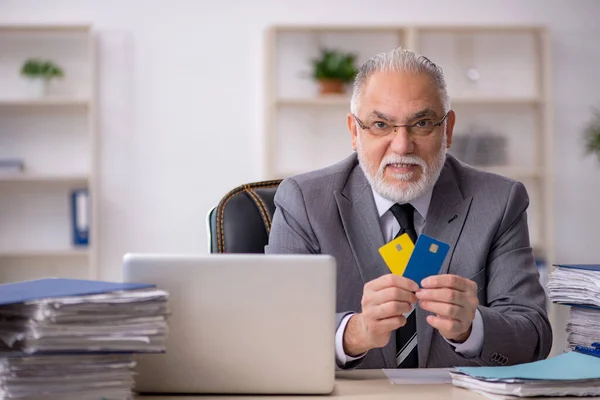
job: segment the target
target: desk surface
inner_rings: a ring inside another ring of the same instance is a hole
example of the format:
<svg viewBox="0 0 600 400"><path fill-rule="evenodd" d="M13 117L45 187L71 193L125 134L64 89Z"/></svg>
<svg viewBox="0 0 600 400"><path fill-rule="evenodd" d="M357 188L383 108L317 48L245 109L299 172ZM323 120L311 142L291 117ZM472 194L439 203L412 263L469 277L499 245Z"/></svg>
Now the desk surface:
<svg viewBox="0 0 600 400"><path fill-rule="evenodd" d="M335 398L380 400L389 399L398 400L400 393L403 398L425 400L452 399L461 400L482 400L486 398L475 392L448 384L414 385L398 385L392 384L381 370L356 370L336 374L336 380L334 392L328 396L267 396L253 395L237 396L223 395L215 396L211 395L171 396L137 396L135 400L211 400L223 400L267 398L271 400L283 400L298 399L298 400ZM587 397L584 399L600 399L600 397ZM565 397L556 399L574 399Z"/></svg>

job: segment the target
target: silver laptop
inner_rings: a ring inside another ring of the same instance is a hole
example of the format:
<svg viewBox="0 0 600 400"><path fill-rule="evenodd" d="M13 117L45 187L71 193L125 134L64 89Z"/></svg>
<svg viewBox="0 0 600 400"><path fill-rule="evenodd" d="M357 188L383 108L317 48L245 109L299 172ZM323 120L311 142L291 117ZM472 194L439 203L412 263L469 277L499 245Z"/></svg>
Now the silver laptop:
<svg viewBox="0 0 600 400"><path fill-rule="evenodd" d="M160 288L169 292L169 331L165 354L147 354L139 355L135 391L143 393L229 393L266 394L326 394L332 392L334 386L335 368L334 338L335 334L336 268L334 257L324 255L263 255L221 254L199 255L128 254L124 258L124 281L156 284Z"/></svg>

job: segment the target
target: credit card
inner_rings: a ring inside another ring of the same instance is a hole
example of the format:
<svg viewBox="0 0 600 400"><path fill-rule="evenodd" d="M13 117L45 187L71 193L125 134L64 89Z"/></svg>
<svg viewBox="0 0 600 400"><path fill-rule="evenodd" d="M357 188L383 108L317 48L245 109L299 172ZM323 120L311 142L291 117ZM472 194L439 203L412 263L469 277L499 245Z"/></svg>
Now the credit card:
<svg viewBox="0 0 600 400"><path fill-rule="evenodd" d="M403 272L403 276L414 281L421 287L421 281L429 276L438 274L451 247L446 243L442 242L424 234L420 234L418 238L406 267Z"/></svg>
<svg viewBox="0 0 600 400"><path fill-rule="evenodd" d="M402 276L404 273L414 248L415 247L408 234L405 233L379 248L379 252L390 270L394 274Z"/></svg>

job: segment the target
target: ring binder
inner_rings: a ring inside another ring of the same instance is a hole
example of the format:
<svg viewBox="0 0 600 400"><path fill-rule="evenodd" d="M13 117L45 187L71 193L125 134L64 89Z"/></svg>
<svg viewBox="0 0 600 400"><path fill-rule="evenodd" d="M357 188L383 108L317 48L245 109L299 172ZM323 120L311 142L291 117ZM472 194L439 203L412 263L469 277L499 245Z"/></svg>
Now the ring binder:
<svg viewBox="0 0 600 400"><path fill-rule="evenodd" d="M594 342L593 344L592 342L592 347L580 346L575 346L574 351L584 354L585 354L600 358L600 342Z"/></svg>
<svg viewBox="0 0 600 400"><path fill-rule="evenodd" d="M79 189L77 190L73 190L71 194L71 200L72 238L74 246L89 246L90 216L89 193L87 189Z"/></svg>

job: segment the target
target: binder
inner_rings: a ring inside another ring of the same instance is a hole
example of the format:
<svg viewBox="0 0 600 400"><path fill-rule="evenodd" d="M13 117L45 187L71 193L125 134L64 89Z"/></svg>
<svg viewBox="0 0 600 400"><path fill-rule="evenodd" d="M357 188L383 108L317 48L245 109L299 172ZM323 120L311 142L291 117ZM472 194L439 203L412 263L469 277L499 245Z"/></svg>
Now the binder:
<svg viewBox="0 0 600 400"><path fill-rule="evenodd" d="M154 288L154 284L122 283L74 279L58 278L47 278L45 279L34 280L12 283L0 284L0 305L16 304L51 298L61 297L90 295L127 290Z"/></svg>
<svg viewBox="0 0 600 400"><path fill-rule="evenodd" d="M89 193L87 189L78 189L72 191L71 196L72 239L74 246L85 246L89 245L90 212L89 201Z"/></svg>
<svg viewBox="0 0 600 400"><path fill-rule="evenodd" d="M580 346L575 346L574 351L596 357L600 358L600 342L594 342L593 344L592 342L592 347Z"/></svg>
<svg viewBox="0 0 600 400"><path fill-rule="evenodd" d="M17 158L0 158L0 173L3 172L22 172L24 168L24 163L23 159Z"/></svg>
<svg viewBox="0 0 600 400"><path fill-rule="evenodd" d="M556 267L574 269L579 269L584 270L595 271L600 272L600 264L552 264Z"/></svg>

